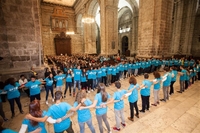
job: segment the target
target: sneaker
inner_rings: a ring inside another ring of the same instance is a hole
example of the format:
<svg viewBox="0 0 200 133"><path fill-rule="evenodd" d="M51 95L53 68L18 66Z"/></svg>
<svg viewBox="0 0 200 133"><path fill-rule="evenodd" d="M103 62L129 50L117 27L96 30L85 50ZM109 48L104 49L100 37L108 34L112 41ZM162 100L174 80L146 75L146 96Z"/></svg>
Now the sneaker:
<svg viewBox="0 0 200 133"><path fill-rule="evenodd" d="M139 114L135 114L136 117L139 118Z"/></svg>
<svg viewBox="0 0 200 133"><path fill-rule="evenodd" d="M69 95L71 96L73 94L70 93Z"/></svg>
<svg viewBox="0 0 200 133"><path fill-rule="evenodd" d="M126 124L125 124L121 122L122 127L126 127Z"/></svg>
<svg viewBox="0 0 200 133"><path fill-rule="evenodd" d="M159 100L162 101L166 102L166 100L164 99Z"/></svg>
<svg viewBox="0 0 200 133"><path fill-rule="evenodd" d="M75 93L73 93L73 97L75 97Z"/></svg>
<svg viewBox="0 0 200 133"><path fill-rule="evenodd" d="M157 104L160 104L158 100Z"/></svg>
<svg viewBox="0 0 200 133"><path fill-rule="evenodd" d="M120 131L120 128L114 127L113 126L113 130L116 131Z"/></svg>
<svg viewBox="0 0 200 133"><path fill-rule="evenodd" d="M93 92L93 89L90 90Z"/></svg>
<svg viewBox="0 0 200 133"><path fill-rule="evenodd" d="M157 106L156 104L152 104L150 105Z"/></svg>
<svg viewBox="0 0 200 133"><path fill-rule="evenodd" d="M139 110L140 112L145 113L145 111L143 110Z"/></svg>
<svg viewBox="0 0 200 133"><path fill-rule="evenodd" d="M3 118L5 122L9 120L7 118Z"/></svg>
<svg viewBox="0 0 200 133"><path fill-rule="evenodd" d="M128 120L133 121L134 121L134 119L129 117L128 116Z"/></svg>
<svg viewBox="0 0 200 133"><path fill-rule="evenodd" d="M52 97L52 102L54 102L54 99Z"/></svg>
<svg viewBox="0 0 200 133"><path fill-rule="evenodd" d="M48 101L46 101L47 106L48 105Z"/></svg>
<svg viewBox="0 0 200 133"><path fill-rule="evenodd" d="M90 91L87 92L90 93Z"/></svg>
<svg viewBox="0 0 200 133"><path fill-rule="evenodd" d="M66 98L66 95L64 95L64 98Z"/></svg>

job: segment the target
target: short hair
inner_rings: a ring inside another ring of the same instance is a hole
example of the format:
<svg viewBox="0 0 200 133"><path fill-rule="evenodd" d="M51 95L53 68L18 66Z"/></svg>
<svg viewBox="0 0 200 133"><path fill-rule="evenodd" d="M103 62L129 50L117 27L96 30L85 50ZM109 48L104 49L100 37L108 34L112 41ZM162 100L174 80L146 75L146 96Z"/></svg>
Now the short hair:
<svg viewBox="0 0 200 133"><path fill-rule="evenodd" d="M115 87L119 89L121 88L121 83L118 81L115 82Z"/></svg>
<svg viewBox="0 0 200 133"><path fill-rule="evenodd" d="M157 71L156 70L153 74L155 78L160 78L161 76L159 72Z"/></svg>
<svg viewBox="0 0 200 133"><path fill-rule="evenodd" d="M25 77L24 75L20 75L20 78Z"/></svg>
<svg viewBox="0 0 200 133"><path fill-rule="evenodd" d="M168 72L169 72L170 68L169 70L169 67L165 67L164 70Z"/></svg>
<svg viewBox="0 0 200 133"><path fill-rule="evenodd" d="M136 85L137 83L137 81L135 77L133 76L132 75L129 79L129 83L132 84Z"/></svg>
<svg viewBox="0 0 200 133"><path fill-rule="evenodd" d="M60 100L60 99L62 96L62 92L60 91L56 91L55 94L55 100Z"/></svg>
<svg viewBox="0 0 200 133"><path fill-rule="evenodd" d="M32 75L31 78L35 78L36 80L36 76L34 75Z"/></svg>
<svg viewBox="0 0 200 133"><path fill-rule="evenodd" d="M144 76L145 79L148 79L149 77L148 73L145 73Z"/></svg>

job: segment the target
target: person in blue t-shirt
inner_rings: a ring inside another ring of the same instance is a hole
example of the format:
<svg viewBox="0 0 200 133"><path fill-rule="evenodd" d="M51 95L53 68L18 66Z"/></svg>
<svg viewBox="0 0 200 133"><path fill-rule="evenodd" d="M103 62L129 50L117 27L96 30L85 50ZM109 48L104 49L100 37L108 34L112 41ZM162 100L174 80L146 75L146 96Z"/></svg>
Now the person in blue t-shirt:
<svg viewBox="0 0 200 133"><path fill-rule="evenodd" d="M117 126L113 127L113 130L118 131L120 131L120 126L121 124L124 128L126 126L125 122L124 109L124 102L123 98L124 96L127 92L126 90L120 90L121 86L121 83L118 81L115 82L115 86L117 90L116 93L115 91L113 97L105 104L107 105L114 102L114 111L115 115L116 125ZM121 121L120 119L121 117Z"/></svg>
<svg viewBox="0 0 200 133"><path fill-rule="evenodd" d="M59 70L58 73L58 75L54 76L54 80L56 81L56 88L57 92L58 90L62 91L63 84L63 80L65 77L66 76L62 73L63 72Z"/></svg>
<svg viewBox="0 0 200 133"><path fill-rule="evenodd" d="M132 93L128 96L128 99L130 107L130 117L127 118L131 121L134 121L134 107L136 111L135 117L136 116L138 119L139 117L139 112L137 103L138 99L138 89L140 89L140 87L137 83L137 81L135 77L134 76L130 77L129 81L130 87L129 85L128 92Z"/></svg>
<svg viewBox="0 0 200 133"><path fill-rule="evenodd" d="M0 115L3 119L5 121L9 120L5 117L5 114L3 110L3 106L1 96L1 94L6 93L1 90L0 91Z"/></svg>
<svg viewBox="0 0 200 133"><path fill-rule="evenodd" d="M97 84L102 83L102 70L100 66L98 66L97 73Z"/></svg>
<svg viewBox="0 0 200 133"><path fill-rule="evenodd" d="M111 85L112 77L112 66L111 64L108 68L107 66L107 84L110 85Z"/></svg>
<svg viewBox="0 0 200 133"><path fill-rule="evenodd" d="M149 110L149 104L150 92L150 88L152 84L152 83L149 79L148 81L149 76L146 72L144 75L144 79L141 86L140 85L141 90L140 91L142 102L142 109L139 111L144 113L146 111L144 110Z"/></svg>
<svg viewBox="0 0 200 133"><path fill-rule="evenodd" d="M112 73L112 78L111 83L114 83L116 80L116 67L114 66L112 66L112 71L111 75Z"/></svg>
<svg viewBox="0 0 200 133"><path fill-rule="evenodd" d="M14 107L14 100L17 104L20 112L22 114L25 112L22 110L22 106L20 100L20 95L19 90L18 90L20 85L18 84L20 83L16 82L14 78L9 78L8 81L9 84L4 87L4 91L8 92L7 93L7 98L9 102L10 106L10 107L12 114L11 118L13 118L15 116Z"/></svg>
<svg viewBox="0 0 200 133"><path fill-rule="evenodd" d="M178 73L180 76L179 80L180 78L180 91L176 91L180 93L184 92L185 88L185 80L187 71L183 68L185 67L181 65L180 67L181 71L182 72L178 72Z"/></svg>
<svg viewBox="0 0 200 133"><path fill-rule="evenodd" d="M84 109L82 110L77 110L78 117L76 118L78 118L78 122L80 129L80 133L84 133L85 131L85 123L87 124L90 129L92 133L95 133L95 131L94 127L92 123L92 117L91 113L89 109ZM87 98L86 99L86 95L85 90L80 90L82 91L77 92L74 104L74 107L77 107L80 103L83 106L88 106L92 105L92 101Z"/></svg>
<svg viewBox="0 0 200 133"><path fill-rule="evenodd" d="M43 133L47 133L45 126L45 123L43 122L39 122L31 120L25 118L22 122L22 125L20 129L19 133L25 133L28 128L28 133L36 132ZM46 111L42 111L40 108L40 104L38 100L35 100L31 102L29 106L29 112L32 116L40 118L40 117L44 117L46 113Z"/></svg>
<svg viewBox="0 0 200 133"><path fill-rule="evenodd" d="M153 74L155 79L152 81L154 86L153 92L154 96L154 103L150 105L157 106L159 103L159 99L160 101L159 96L159 94L161 86L161 83L162 79L160 73L157 71L153 72Z"/></svg>
<svg viewBox="0 0 200 133"><path fill-rule="evenodd" d="M90 67L88 71L87 70L88 82L88 93L90 93L90 89L92 92L94 90L93 79L93 75L94 75L93 71L93 67Z"/></svg>
<svg viewBox="0 0 200 133"><path fill-rule="evenodd" d="M92 105L85 107L80 107L80 110L92 108L96 107L96 116L99 127L100 133L103 133L103 129L102 120L103 120L107 128L107 131L110 132L111 130L110 131L110 126L107 119L107 106L105 104L108 100L110 97L109 93L106 92L106 89L104 84L102 83L101 82L98 86L97 94L95 95L95 99Z"/></svg>
<svg viewBox="0 0 200 133"><path fill-rule="evenodd" d="M64 99L66 97L66 93L69 87L69 94L71 97L71 93L72 81L72 77L71 70L68 70L66 74L66 78L65 76L66 82L66 87L64 93ZM74 91L75 93L75 90Z"/></svg>
<svg viewBox="0 0 200 133"><path fill-rule="evenodd" d="M78 90L80 90L81 86L81 76L82 72L80 68L80 65L78 65L76 70L75 68L73 72L74 74L74 87L73 98L75 96L75 92L77 84L78 84Z"/></svg>
<svg viewBox="0 0 200 133"><path fill-rule="evenodd" d="M54 102L54 98L53 85L54 80L53 79L53 74L51 73L49 73L48 77L45 78L46 86L45 85L46 91L46 104L48 104L48 100L49 90L51 92L52 100L52 102Z"/></svg>
<svg viewBox="0 0 200 133"><path fill-rule="evenodd" d="M0 133L17 133L17 132L7 128L5 128L2 126L4 121L1 117L0 120Z"/></svg>
<svg viewBox="0 0 200 133"><path fill-rule="evenodd" d="M63 102L62 101L62 92L60 91L56 91L55 94L55 104L50 106L45 116L43 117L38 118L33 116L30 114L26 115L26 118L35 121L40 122L44 122L50 117L52 117L52 119L56 120L57 123L54 123L54 132L57 133L63 133L65 131L69 133L74 133L73 129L72 128L72 123L70 119L70 118L67 117L65 120L65 118L66 114L70 111L76 112L75 111L82 105L80 104L75 108L68 104L69 103ZM57 120L61 120L59 122L58 124ZM63 117L64 119L62 119Z"/></svg>
<svg viewBox="0 0 200 133"><path fill-rule="evenodd" d="M42 83L38 80L36 80L36 78L33 74L31 77L31 81L29 81L29 82L25 84L25 88L26 86L29 90L30 88L30 102L31 102L36 99L39 100L41 100L40 93L40 86Z"/></svg>
<svg viewBox="0 0 200 133"><path fill-rule="evenodd" d="M102 73L102 84L103 82L106 86L107 84L107 68L105 64L104 64L101 69Z"/></svg>
<svg viewBox="0 0 200 133"><path fill-rule="evenodd" d="M164 76L162 78L163 81L164 79L163 84L163 99L159 100L161 101L165 101L166 103L166 100L169 100L169 90L171 82L172 75L171 75L169 67L166 67L164 68L165 72Z"/></svg>
<svg viewBox="0 0 200 133"><path fill-rule="evenodd" d="M171 68L170 66L171 72L170 71L172 78L171 79L170 90L169 94L171 95L174 94L174 87L173 86L176 81L177 75L178 74L177 69L175 66L172 66Z"/></svg>
<svg viewBox="0 0 200 133"><path fill-rule="evenodd" d="M87 79L87 74L86 69L84 69L82 70L81 81L81 88L86 90L86 92L88 92L88 88Z"/></svg>
<svg viewBox="0 0 200 133"><path fill-rule="evenodd" d="M189 87L190 83L190 71L188 67L186 70L185 84L185 89L187 89Z"/></svg>

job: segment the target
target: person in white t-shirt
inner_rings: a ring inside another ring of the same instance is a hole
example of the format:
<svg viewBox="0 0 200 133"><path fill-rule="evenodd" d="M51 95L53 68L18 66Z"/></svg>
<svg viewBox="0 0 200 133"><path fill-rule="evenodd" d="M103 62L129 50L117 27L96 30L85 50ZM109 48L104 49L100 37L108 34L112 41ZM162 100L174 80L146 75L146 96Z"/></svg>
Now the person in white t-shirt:
<svg viewBox="0 0 200 133"><path fill-rule="evenodd" d="M28 81L25 77L24 75L20 75L19 83L21 87L22 86L25 85ZM30 92L29 89L28 89L25 87L22 88L24 92L28 95L28 98L30 96Z"/></svg>

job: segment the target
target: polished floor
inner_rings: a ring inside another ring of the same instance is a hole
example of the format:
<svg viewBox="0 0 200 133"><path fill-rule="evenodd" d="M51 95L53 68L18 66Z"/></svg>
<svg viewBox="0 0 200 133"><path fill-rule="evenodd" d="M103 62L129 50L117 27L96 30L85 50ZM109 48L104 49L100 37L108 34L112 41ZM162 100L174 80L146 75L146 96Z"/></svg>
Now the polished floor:
<svg viewBox="0 0 200 133"><path fill-rule="evenodd" d="M177 81L174 86L175 86L175 94L173 94L167 102L161 102L160 106L154 107L156 106L151 106L149 111L147 111L144 113L140 113L140 118L134 118L134 122L129 121L127 118L129 115L129 105L127 99L125 101L125 114L127 127L123 128L121 127L120 133L158 133L200 133L200 81L197 81L191 86L185 92L181 94L176 92L179 88L179 82ZM20 114L15 104L16 112L16 117L12 119L9 119L9 121L4 123L4 126L12 129L16 131L19 131L21 123L24 118L25 114ZM115 126L115 121L113 105L109 105L108 114L107 112L109 122L111 127ZM73 124L73 128L76 133L80 132L79 131L79 127L77 121L77 116L76 114L71 117ZM21 99L25 113L28 113L28 108L27 104L29 100L26 96L22 96ZM95 109L91 109L92 115L93 124L95 127L97 133L99 133L97 121L95 115ZM45 103L45 91L40 94L42 95L41 106L43 110L47 110L48 106ZM8 118L10 118L11 114L8 102L4 103L4 110ZM128 89L129 84L127 79L121 81L123 89ZM50 123L46 123L46 128L49 133L53 133L53 127ZM112 96L115 90L114 84L107 88L107 92L109 92ZM73 105L74 98L69 96L63 100ZM93 92L87 95L92 101L96 92ZM143 79L143 76L138 76L137 80L140 85ZM90 131L86 124L85 129L85 133L89 133ZM151 95L150 100L153 104L153 91L151 91ZM141 100L139 97L138 104L140 110L141 108ZM162 89L160 92L160 98L164 97L163 96ZM152 73L149 79L153 79ZM107 132L105 126L104 124L104 131ZM51 99L49 99L49 103L51 103ZM154 88L152 86L151 90ZM111 132L116 132L115 130Z"/></svg>

